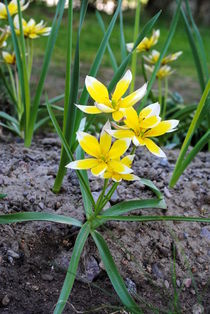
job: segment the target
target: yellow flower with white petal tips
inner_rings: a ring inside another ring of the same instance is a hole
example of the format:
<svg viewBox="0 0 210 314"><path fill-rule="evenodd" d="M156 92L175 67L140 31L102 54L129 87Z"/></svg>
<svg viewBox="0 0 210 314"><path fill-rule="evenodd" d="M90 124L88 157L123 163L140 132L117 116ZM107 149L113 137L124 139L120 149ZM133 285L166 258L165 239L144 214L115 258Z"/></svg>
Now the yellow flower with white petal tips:
<svg viewBox="0 0 210 314"><path fill-rule="evenodd" d="M25 37L28 38L33 39L37 38L41 36L47 36L50 34L51 28L52 27L46 27L43 20L39 23L37 25L34 19L30 19L29 22L26 22L23 18L22 20L23 32ZM18 36L20 33L20 28L18 15L16 15L14 19L14 22L15 30Z"/></svg>
<svg viewBox="0 0 210 314"><path fill-rule="evenodd" d="M148 56L143 56L143 57L145 60L146 61L150 64L154 64L158 61L160 54L161 53L156 50L152 50L151 54ZM181 51L174 53L170 54L162 59L161 64L162 65L166 65L166 64L174 61L178 59L178 58L182 53L182 51Z"/></svg>
<svg viewBox="0 0 210 314"><path fill-rule="evenodd" d="M136 48L136 51L139 52L149 51L151 48L152 47L157 44L160 35L160 31L158 30L153 30L152 36L150 38L146 37L143 38L143 39ZM127 43L126 46L128 51L131 52L134 46L134 43Z"/></svg>
<svg viewBox="0 0 210 314"><path fill-rule="evenodd" d="M171 70L173 69L171 67L167 65L163 65L163 67L162 65L158 71L157 70L156 76L158 79L162 79L168 76L169 76L175 72L175 70ZM154 70L154 66L145 65L146 70L147 70L152 73Z"/></svg>
<svg viewBox="0 0 210 314"><path fill-rule="evenodd" d="M7 40L8 37L10 32L9 32L8 28L4 28L6 29L1 29L0 42L0 48L2 48L6 46L7 44L6 40Z"/></svg>
<svg viewBox="0 0 210 314"><path fill-rule="evenodd" d="M5 51L3 51L2 54L3 59L6 64L15 65L16 63L16 57L14 52L11 54Z"/></svg>
<svg viewBox="0 0 210 314"><path fill-rule="evenodd" d="M93 77L89 76L86 76L85 83L87 89L90 95L95 101L95 106L88 106L76 105L79 109L86 113L91 114L108 113L112 113L112 116L115 121L120 121L124 116L124 110L136 104L139 100L143 98L146 93L147 87L147 83L145 84L139 89L124 98L122 98L129 86L132 79L132 75L129 69L118 83L112 95L111 100L107 89L103 84Z"/></svg>
<svg viewBox="0 0 210 314"><path fill-rule="evenodd" d="M112 144L112 138L109 134L105 132L105 129L110 128L110 124L107 122L103 128L100 137L100 142L93 136L87 133L81 131L77 132L77 138L81 147L89 155L93 157L75 161L69 163L66 167L73 169L91 169L92 174L96 176L102 175L106 170L110 172L113 168L117 173L124 174L128 174L133 171L124 163L120 161L120 157L125 153L130 145L130 139L121 139L116 141Z"/></svg>
<svg viewBox="0 0 210 314"><path fill-rule="evenodd" d="M165 157L165 153L149 138L156 137L174 131L179 122L178 120L169 120L161 121L161 118L159 117L160 111L160 106L157 102L146 107L138 114L133 108L129 108L126 112L126 119L124 120L125 126L128 128L123 127L122 129L115 130L105 129L109 134L118 139L128 138L132 139L135 146L146 146L149 151L153 154L159 157Z"/></svg>
<svg viewBox="0 0 210 314"><path fill-rule="evenodd" d="M11 16L12 16L18 13L18 7L17 0L11 0L8 6L8 10ZM7 19L8 17L6 6L2 3L0 3L0 19ZM29 6L29 2L25 3L25 0L20 0L20 3L21 11L23 11Z"/></svg>
<svg viewBox="0 0 210 314"><path fill-rule="evenodd" d="M121 174L116 172L114 168L113 169L109 168L109 170L105 171L102 175L103 178L106 179L111 179L116 182L120 182L121 180L132 181L139 180L141 179L137 176L131 173L127 174ZM127 166L127 167L131 168L133 160L135 155L128 155L122 159L121 158L121 162Z"/></svg>

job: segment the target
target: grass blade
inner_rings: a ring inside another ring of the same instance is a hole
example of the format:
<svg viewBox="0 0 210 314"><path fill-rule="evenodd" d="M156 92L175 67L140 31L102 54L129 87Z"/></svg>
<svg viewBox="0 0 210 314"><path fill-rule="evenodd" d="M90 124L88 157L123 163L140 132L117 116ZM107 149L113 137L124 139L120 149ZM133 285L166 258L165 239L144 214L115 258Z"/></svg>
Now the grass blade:
<svg viewBox="0 0 210 314"><path fill-rule="evenodd" d="M188 148L190 144L191 139L195 130L197 126L197 121L198 123L199 118L204 107L210 90L210 79L209 79L198 106L192 121L189 128L186 136L181 149L178 159L176 163L175 168L170 181L170 186L172 187L175 185L179 178L182 173L179 169L181 168L183 162Z"/></svg>
<svg viewBox="0 0 210 314"><path fill-rule="evenodd" d="M53 50L56 40L59 28L61 23L64 10L65 0L59 0L56 11L50 35L48 39L47 46L45 52L44 60L42 69L39 81L31 110L30 120L30 124L27 138L25 142L25 146L30 146L34 130L34 127L36 120L39 106L41 97L43 90L44 84L46 77L51 58Z"/></svg>
<svg viewBox="0 0 210 314"><path fill-rule="evenodd" d="M162 60L166 53L174 35L177 25L179 19L180 9L182 1L183 0L179 0L177 6L176 10L171 23L168 34L167 38L164 45L157 62L156 63L154 69L147 87L147 92L143 100L138 108L138 112L146 105L147 99L149 95L154 82L156 78L156 74L160 66Z"/></svg>
<svg viewBox="0 0 210 314"><path fill-rule="evenodd" d="M53 313L56 314L61 314L63 311L68 300L74 281L75 280L78 266L80 257L86 241L90 232L89 226L86 222L82 227L79 233L75 242L74 247L69 265L65 280L55 309Z"/></svg>
<svg viewBox="0 0 210 314"><path fill-rule="evenodd" d="M80 227L82 226L82 224L79 220L66 216L53 214L40 212L22 212L20 213L10 214L0 215L0 224L4 224L17 223L31 221L49 221L57 223L72 225Z"/></svg>
<svg viewBox="0 0 210 314"><path fill-rule="evenodd" d="M143 312L141 310L138 306L134 301L128 292L124 282L121 276L118 271L110 252L108 247L105 241L101 235L96 231L95 231L91 233L91 234L95 242L100 254L102 260L108 275L113 286L121 301L124 305L129 311L134 314L139 314Z"/></svg>
<svg viewBox="0 0 210 314"><path fill-rule="evenodd" d="M166 205L164 200L162 199L148 199L144 200L138 200L124 201L112 206L113 207L111 207L103 212L103 216L116 216L124 214L129 212L133 210L147 208L159 208L166 209Z"/></svg>
<svg viewBox="0 0 210 314"><path fill-rule="evenodd" d="M120 13L120 41L121 57L122 61L126 58L127 54L126 43L125 41L124 30L123 17L122 8L121 6Z"/></svg>
<svg viewBox="0 0 210 314"><path fill-rule="evenodd" d="M0 76L4 84L4 85L6 88L9 94L9 96L10 96L13 103L17 104L17 101L12 91L12 89L11 89L9 84L0 66Z"/></svg>
<svg viewBox="0 0 210 314"><path fill-rule="evenodd" d="M4 112L0 111L0 118L2 118L6 120L14 123L18 125L18 122L15 118Z"/></svg>
<svg viewBox="0 0 210 314"><path fill-rule="evenodd" d="M102 216L98 216L98 218L104 220L102 221L107 221L111 220L120 221L140 222L163 221L176 221L191 222L210 223L210 218L199 217L195 217L175 216L132 216L108 216L100 215Z"/></svg>
<svg viewBox="0 0 210 314"><path fill-rule="evenodd" d="M147 179L141 178L140 180L144 185L149 187L159 199L163 199L163 195L160 191L154 184L153 182Z"/></svg>
<svg viewBox="0 0 210 314"><path fill-rule="evenodd" d="M111 48L109 43L108 42L107 47L110 57L111 64L114 71L115 72L117 70L118 66L113 52ZM99 12L97 10L96 12L96 16L98 20L98 22L104 34L106 33L105 26L102 18Z"/></svg>

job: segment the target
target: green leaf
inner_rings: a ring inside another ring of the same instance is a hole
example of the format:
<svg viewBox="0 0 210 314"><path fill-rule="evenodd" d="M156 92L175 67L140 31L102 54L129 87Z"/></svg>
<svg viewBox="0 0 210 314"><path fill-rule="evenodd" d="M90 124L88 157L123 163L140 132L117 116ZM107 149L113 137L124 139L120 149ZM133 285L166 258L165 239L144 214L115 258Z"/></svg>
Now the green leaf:
<svg viewBox="0 0 210 314"><path fill-rule="evenodd" d="M40 212L23 212L19 213L11 214L0 215L0 224L6 224L22 222L33 221L49 221L57 223L72 225L80 227L82 226L82 223L76 219L69 217L66 216L53 214Z"/></svg>
<svg viewBox="0 0 210 314"><path fill-rule="evenodd" d="M186 136L181 149L178 159L176 163L175 168L170 181L170 186L172 187L175 185L182 173L182 165L189 146L193 135L196 129L200 116L205 105L205 103L210 91L210 79L209 79L202 96L192 121L189 128ZM189 161L188 159L188 163L189 165Z"/></svg>
<svg viewBox="0 0 210 314"><path fill-rule="evenodd" d="M17 119L16 119L8 114L2 111L0 111L0 118L2 118L10 122L14 122L13 123L18 125L18 123Z"/></svg>
<svg viewBox="0 0 210 314"><path fill-rule="evenodd" d="M0 199L2 199L6 197L8 195L6 194L0 194Z"/></svg>
<svg viewBox="0 0 210 314"><path fill-rule="evenodd" d="M124 33L123 18L122 8L121 6L120 13L120 42L121 56L122 62L127 56L127 51L126 46Z"/></svg>
<svg viewBox="0 0 210 314"><path fill-rule="evenodd" d="M105 241L101 235L96 231L95 231L91 233L91 234L95 242L100 254L102 260L108 275L113 286L121 301L131 313L135 314L139 314L143 312L141 310L138 306L134 301L128 292L124 282L121 276L118 271L110 252L108 247Z"/></svg>
<svg viewBox="0 0 210 314"><path fill-rule="evenodd" d="M86 241L90 232L90 231L88 223L87 223L82 226L82 227L78 235L75 243L74 246L71 258L66 276L59 298L58 303L57 301L56 307L53 313L56 314L60 314L62 313L67 302L71 291L73 286L74 281L75 279L80 257Z"/></svg>
<svg viewBox="0 0 210 314"><path fill-rule="evenodd" d="M50 62L52 54L55 44L59 28L61 23L64 10L65 2L65 0L59 0L59 2L57 6L56 11L51 30L50 36L49 36L46 49L42 68L40 77L36 91L31 110L30 120L28 133L26 138L25 143L26 146L30 146L34 130L35 123L37 118L38 109L40 104L41 97L43 90L46 77Z"/></svg>
<svg viewBox="0 0 210 314"><path fill-rule="evenodd" d="M112 67L115 73L116 69L117 71L118 66L114 55L109 43L108 42L107 46L109 54ZM96 16L98 20L98 22L104 34L106 33L105 26L102 18L99 12L100 11L96 11Z"/></svg>
<svg viewBox="0 0 210 314"><path fill-rule="evenodd" d="M136 221L141 222L162 221L176 221L195 222L210 223L210 218L199 217L195 217L175 216L132 216L108 216L100 215L102 216L98 216L98 219L105 221L115 220L118 221L128 221L132 222Z"/></svg>
<svg viewBox="0 0 210 314"><path fill-rule="evenodd" d="M10 85L7 80L5 76L3 71L2 70L0 66L0 76L4 84L4 85L6 88L10 96L13 103L16 104L17 104L17 101L10 86Z"/></svg>
<svg viewBox="0 0 210 314"><path fill-rule="evenodd" d="M177 6L176 10L173 17L169 30L167 38L161 52L157 62L156 63L154 69L147 87L147 92L143 100L138 108L138 112L146 105L147 99L149 95L152 88L154 82L156 78L156 74L158 71L162 60L166 53L174 35L177 25L179 19L180 9L182 1L183 0L179 0Z"/></svg>
<svg viewBox="0 0 210 314"><path fill-rule="evenodd" d="M196 110L197 106L198 105L192 104L194 105L186 105L186 107L182 109L180 109L176 112L171 115L170 114L170 118L182 120L187 117L189 117L190 114Z"/></svg>
<svg viewBox="0 0 210 314"><path fill-rule="evenodd" d="M153 182L147 179L141 178L140 177L140 182L143 183L143 184L151 189L159 199L163 199L163 195L160 191L154 184Z"/></svg>
<svg viewBox="0 0 210 314"><path fill-rule="evenodd" d="M147 199L143 200L138 200L124 201L112 206L113 207L111 207L103 212L103 216L116 216L124 214L129 212L133 210L147 208L160 208L165 209L166 207L165 201L162 199Z"/></svg>

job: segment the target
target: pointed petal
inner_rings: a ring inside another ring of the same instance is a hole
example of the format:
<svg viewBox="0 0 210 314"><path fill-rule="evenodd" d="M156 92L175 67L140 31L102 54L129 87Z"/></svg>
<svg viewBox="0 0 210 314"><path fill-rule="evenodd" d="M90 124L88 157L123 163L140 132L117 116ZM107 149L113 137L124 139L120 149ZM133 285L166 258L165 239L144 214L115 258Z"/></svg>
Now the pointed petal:
<svg viewBox="0 0 210 314"><path fill-rule="evenodd" d="M132 163L134 159L135 155L134 154L132 155L128 155L121 160L122 163L129 167L131 167Z"/></svg>
<svg viewBox="0 0 210 314"><path fill-rule="evenodd" d="M158 102L157 102L155 103L154 103L148 106L141 110L140 114L139 115L139 119L141 119L152 116L159 116L160 112L160 106Z"/></svg>
<svg viewBox="0 0 210 314"><path fill-rule="evenodd" d="M120 121L122 118L123 120L124 114L122 111L116 111L112 113L113 120L116 121Z"/></svg>
<svg viewBox="0 0 210 314"><path fill-rule="evenodd" d="M155 127L150 130L149 130L145 133L145 137L153 137L162 135L168 132L170 132L174 131L174 128L178 125L179 121L177 120L166 120L161 122Z"/></svg>
<svg viewBox="0 0 210 314"><path fill-rule="evenodd" d="M101 153L100 146L97 139L93 136L87 133L80 131L78 131L77 134L77 138L79 142L80 145L85 152L90 155L96 157L100 156Z"/></svg>
<svg viewBox="0 0 210 314"><path fill-rule="evenodd" d="M141 179L137 176L133 174L123 174L122 177L123 180L130 181L136 181Z"/></svg>
<svg viewBox="0 0 210 314"><path fill-rule="evenodd" d="M130 52L131 52L134 46L134 43L128 43L127 42L126 47L129 53Z"/></svg>
<svg viewBox="0 0 210 314"><path fill-rule="evenodd" d="M118 139L131 138L129 139L134 138L132 137L136 134L133 131L129 130L106 130L106 132L107 132L112 136Z"/></svg>
<svg viewBox="0 0 210 314"><path fill-rule="evenodd" d="M127 109L125 112L126 120L125 118L124 122L127 126L135 131L138 131L140 127L139 121L137 113L134 108L130 107L132 108Z"/></svg>
<svg viewBox="0 0 210 314"><path fill-rule="evenodd" d="M96 79L95 78L90 76L86 76L85 83L87 90L90 95L97 103L101 103L106 104L109 102L109 96L107 88L100 82Z"/></svg>
<svg viewBox="0 0 210 314"><path fill-rule="evenodd" d="M95 103L95 106L102 112L106 113L110 113L114 112L114 109L104 104L100 103Z"/></svg>
<svg viewBox="0 0 210 314"><path fill-rule="evenodd" d="M159 157L166 158L166 156L164 152L150 139L146 138L144 140L143 138L144 144L145 146L146 144L146 146L151 153Z"/></svg>
<svg viewBox="0 0 210 314"><path fill-rule="evenodd" d="M130 145L131 140L127 138L125 139L120 139L114 142L109 152L109 158L112 159L116 159L123 155L127 150Z"/></svg>
<svg viewBox="0 0 210 314"><path fill-rule="evenodd" d="M100 111L96 106L90 106L78 105L76 104L77 107L82 111L88 114L97 114L101 113L101 109Z"/></svg>
<svg viewBox="0 0 210 314"><path fill-rule="evenodd" d="M133 170L122 163L121 161L111 160L108 164L108 170L113 171L117 173L124 174L132 173L133 171Z"/></svg>
<svg viewBox="0 0 210 314"><path fill-rule="evenodd" d="M125 93L128 88L130 84L132 79L132 75L130 70L129 69L118 83L116 86L115 90L112 96L112 101L117 102L118 102Z"/></svg>
<svg viewBox="0 0 210 314"><path fill-rule="evenodd" d="M111 135L109 135L106 131L107 129L111 129L111 127L109 121L104 125L104 126L101 133L100 138L100 146L102 154L105 155L109 152L111 145L112 139Z"/></svg>
<svg viewBox="0 0 210 314"><path fill-rule="evenodd" d="M65 166L67 167L65 168L76 169L89 169L93 167L96 167L98 164L99 163L97 159L92 158L88 158L83 160L78 160L71 162Z"/></svg>
<svg viewBox="0 0 210 314"><path fill-rule="evenodd" d="M107 168L107 164L103 162L100 163L95 167L92 168L91 171L94 176L98 176L103 174Z"/></svg>
<svg viewBox="0 0 210 314"><path fill-rule="evenodd" d="M131 94L120 101L120 107L123 108L127 108L132 106L138 102L141 99L145 96L147 89L147 83L145 83L142 87Z"/></svg>
<svg viewBox="0 0 210 314"><path fill-rule="evenodd" d="M140 127L145 129L152 128L159 124L161 120L162 119L158 116L151 116L141 121L140 122Z"/></svg>

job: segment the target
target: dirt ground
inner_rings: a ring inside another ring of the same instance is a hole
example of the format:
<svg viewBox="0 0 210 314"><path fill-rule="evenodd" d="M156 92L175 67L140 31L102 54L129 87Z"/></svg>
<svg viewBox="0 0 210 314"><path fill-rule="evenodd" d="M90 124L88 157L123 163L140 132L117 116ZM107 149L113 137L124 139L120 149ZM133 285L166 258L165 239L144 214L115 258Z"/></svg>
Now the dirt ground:
<svg viewBox="0 0 210 314"><path fill-rule="evenodd" d="M175 313L174 300L177 295L177 313L210 313L210 264L210 226L200 223L129 223L109 222L100 231L106 239L119 270L132 294L145 313ZM23 314L52 313L59 295L68 265L78 228L45 222L35 222L0 226L0 314ZM60 148L59 139L52 133L35 138L31 149L26 149L21 141L12 137L1 136L0 143L0 192L6 193L7 197L0 201L0 214L24 211L40 211L68 215L83 221L84 215L78 180L74 172L69 169L65 178L61 194L55 195L51 190L58 167ZM168 184L178 153L177 151L166 150L168 160L152 157L144 148L138 148L134 164L134 170L137 175L150 179L159 187L164 194L168 209L164 212L158 209L139 210L140 214L178 215L208 217L210 205L209 185L210 154L200 153L184 174L174 189L169 189ZM119 301L112 288L93 242L90 238L85 247L74 287L64 313L124 313ZM139 182L120 184L112 199L111 205L126 199L154 197L152 193ZM102 181L90 176L91 188L96 198L101 189Z"/></svg>

